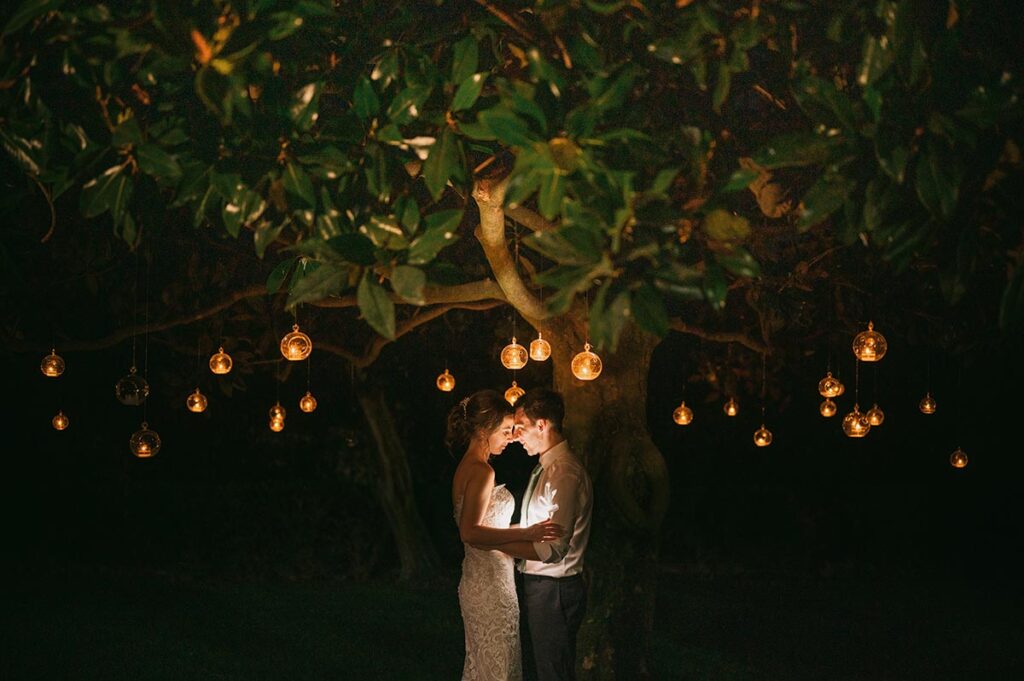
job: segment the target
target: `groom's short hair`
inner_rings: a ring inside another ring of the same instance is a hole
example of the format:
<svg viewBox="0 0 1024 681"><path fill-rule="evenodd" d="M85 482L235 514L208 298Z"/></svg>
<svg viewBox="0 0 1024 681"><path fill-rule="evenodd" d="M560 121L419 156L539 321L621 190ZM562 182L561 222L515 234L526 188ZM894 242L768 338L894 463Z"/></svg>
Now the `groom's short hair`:
<svg viewBox="0 0 1024 681"><path fill-rule="evenodd" d="M516 407L522 409L527 418L534 422L540 419L546 419L558 433L562 433L565 410L563 397L558 392L545 388L536 388L529 391L517 401Z"/></svg>

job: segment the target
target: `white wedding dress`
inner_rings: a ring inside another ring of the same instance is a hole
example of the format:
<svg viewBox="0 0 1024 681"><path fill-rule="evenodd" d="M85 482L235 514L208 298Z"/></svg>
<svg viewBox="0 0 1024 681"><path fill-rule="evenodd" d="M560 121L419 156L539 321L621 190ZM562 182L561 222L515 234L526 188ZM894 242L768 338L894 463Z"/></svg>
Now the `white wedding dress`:
<svg viewBox="0 0 1024 681"><path fill-rule="evenodd" d="M465 543L461 578L458 589L461 611L464 622L466 654L462 679L466 681L518 681L522 679L522 668L519 629L519 609L513 574L514 559L502 552L479 550ZM509 528L515 504L513 496L503 484L494 488L481 524L491 527ZM461 514L463 497L456 501L454 512L457 524Z"/></svg>

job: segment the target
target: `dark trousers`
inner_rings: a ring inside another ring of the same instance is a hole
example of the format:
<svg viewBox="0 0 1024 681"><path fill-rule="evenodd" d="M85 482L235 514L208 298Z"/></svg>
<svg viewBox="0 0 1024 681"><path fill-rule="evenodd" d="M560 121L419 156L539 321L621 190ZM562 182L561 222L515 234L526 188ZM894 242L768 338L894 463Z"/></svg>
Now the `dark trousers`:
<svg viewBox="0 0 1024 681"><path fill-rule="evenodd" d="M576 637L583 620L587 602L586 587L581 575L564 578L554 578L524 574L523 579L526 615L539 681L562 681L575 679Z"/></svg>

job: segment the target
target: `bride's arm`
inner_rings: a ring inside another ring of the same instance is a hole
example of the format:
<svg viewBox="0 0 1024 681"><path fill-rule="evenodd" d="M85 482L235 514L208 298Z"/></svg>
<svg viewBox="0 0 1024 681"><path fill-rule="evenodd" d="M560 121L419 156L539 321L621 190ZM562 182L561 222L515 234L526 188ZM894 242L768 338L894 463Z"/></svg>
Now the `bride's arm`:
<svg viewBox="0 0 1024 681"><path fill-rule="evenodd" d="M465 493L459 524L460 538L465 543L482 548L487 548L510 543L526 543L556 539L564 533L559 525L547 522L524 528L494 528L483 525L482 521L487 509L494 486L494 471L488 465L480 464L472 469Z"/></svg>

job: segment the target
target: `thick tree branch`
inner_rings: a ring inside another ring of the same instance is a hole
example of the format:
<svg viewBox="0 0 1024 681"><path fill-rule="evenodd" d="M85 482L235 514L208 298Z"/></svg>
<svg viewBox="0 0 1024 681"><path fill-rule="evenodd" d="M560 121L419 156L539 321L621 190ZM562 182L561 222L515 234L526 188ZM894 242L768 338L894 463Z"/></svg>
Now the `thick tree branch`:
<svg viewBox="0 0 1024 681"><path fill-rule="evenodd" d="M484 301L506 301L505 296L496 282L490 278L462 284L447 286L425 286L424 291L425 305L459 303L470 303ZM353 307L358 305L355 294L327 298L310 303L315 306L327 308L338 308ZM392 292L390 296L393 302L404 304L409 303Z"/></svg>
<svg viewBox="0 0 1024 681"><path fill-rule="evenodd" d="M505 213L508 217L535 232L550 231L557 229L559 225L558 224L547 220L532 210L520 205L514 206L506 206Z"/></svg>
<svg viewBox="0 0 1024 681"><path fill-rule="evenodd" d="M157 332L192 323L215 315L242 300L268 295L264 284L251 286L233 293L220 302L191 314L152 323L125 327L101 338L83 341L64 341L57 344L61 351L93 351L113 346L135 335ZM10 341L6 344L9 350L16 352L45 351L51 348L51 344L42 344L35 342Z"/></svg>
<svg viewBox="0 0 1024 681"><path fill-rule="evenodd" d="M686 323L678 319L673 319L670 324L670 328L675 331L696 336L707 340L719 342L735 342L748 348L760 354L768 352L767 347L763 344L750 338L744 334L737 332L714 332L705 330Z"/></svg>
<svg viewBox="0 0 1024 681"><path fill-rule="evenodd" d="M500 180L479 179L474 183L473 196L478 205L480 214L480 225L475 233L483 248L485 256L506 299L525 317L534 321L546 319L549 315L544 305L528 289L517 271L515 263L507 247L505 235L505 213L503 206L508 180L507 176Z"/></svg>

